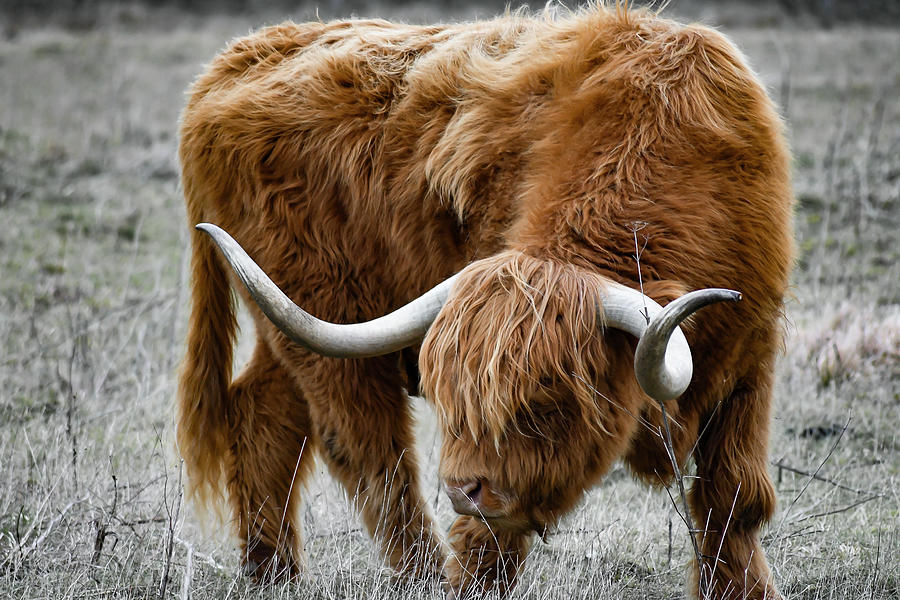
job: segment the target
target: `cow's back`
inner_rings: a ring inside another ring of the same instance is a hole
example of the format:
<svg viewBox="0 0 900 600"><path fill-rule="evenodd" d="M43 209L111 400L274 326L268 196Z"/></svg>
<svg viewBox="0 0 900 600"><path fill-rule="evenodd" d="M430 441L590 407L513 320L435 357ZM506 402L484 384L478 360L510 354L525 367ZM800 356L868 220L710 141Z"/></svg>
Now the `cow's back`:
<svg viewBox="0 0 900 600"><path fill-rule="evenodd" d="M456 146L459 135L449 135L458 111L471 49L485 45L504 46L503 39L515 35L518 28L507 19L478 25L421 27L370 21L278 25L238 40L217 56L195 83L182 120L180 154L190 221L212 221L229 230L279 283L285 283L298 268L313 274L308 289L355 280L373 282L396 293L365 309L372 314L405 301L472 260L496 250L504 243L503 229L509 224L511 186L500 185L510 178L491 178L498 170L487 155L474 162L470 152L456 158L467 162L449 185L434 176L436 149ZM321 314L334 319L351 319L366 315L334 312L334 303L323 303ZM454 199L458 198L474 209L463 218L455 208ZM315 309L319 301L300 292L294 299Z"/></svg>
<svg viewBox="0 0 900 600"><path fill-rule="evenodd" d="M230 230L254 257L277 245L280 254L264 266L280 284L299 268L317 274L309 289L375 281L396 291L365 314L403 302L471 261L510 247L580 264L636 286L633 229L641 227L643 278L678 282L687 289L725 285L746 293L741 308L709 308L704 344L747 330L746 323L771 324L780 309L792 256L790 221L791 199L787 154L779 120L762 87L729 41L709 28L677 25L648 13L596 8L561 18L510 15L482 23L422 27L367 21L279 25L239 40L221 54L195 84L184 118L181 147L186 193L192 220L211 220ZM315 298L294 298L315 309Z"/></svg>

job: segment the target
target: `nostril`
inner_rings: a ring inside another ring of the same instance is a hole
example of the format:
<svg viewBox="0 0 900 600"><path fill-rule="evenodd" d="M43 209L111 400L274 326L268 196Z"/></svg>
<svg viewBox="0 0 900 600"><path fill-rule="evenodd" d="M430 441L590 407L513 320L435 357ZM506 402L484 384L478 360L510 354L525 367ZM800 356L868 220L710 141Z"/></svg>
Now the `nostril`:
<svg viewBox="0 0 900 600"><path fill-rule="evenodd" d="M483 478L474 478L470 479L460 480L445 479L445 490L457 514L483 517L481 518L502 516L503 510L496 502L503 502L502 498L498 497L492 488L490 480Z"/></svg>
<svg viewBox="0 0 900 600"><path fill-rule="evenodd" d="M475 498L481 490L481 480L477 480L467 484L463 488L463 493L470 498Z"/></svg>
<svg viewBox="0 0 900 600"><path fill-rule="evenodd" d="M482 484L480 480L476 480L459 486L460 491L462 491L469 499L474 501L477 500L479 494L482 488Z"/></svg>

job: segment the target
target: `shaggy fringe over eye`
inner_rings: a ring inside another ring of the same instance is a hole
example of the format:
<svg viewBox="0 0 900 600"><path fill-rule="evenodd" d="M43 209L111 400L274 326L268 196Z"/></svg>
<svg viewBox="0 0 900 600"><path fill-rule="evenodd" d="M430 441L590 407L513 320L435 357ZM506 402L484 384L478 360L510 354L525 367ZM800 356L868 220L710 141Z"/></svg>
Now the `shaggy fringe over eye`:
<svg viewBox="0 0 900 600"><path fill-rule="evenodd" d="M563 389L574 396L582 418L593 428L605 432L602 411L589 384L602 375L608 367L603 344L603 317L600 293L607 282L604 278L574 265L536 258L516 251L508 251L471 264L463 270L454 290L425 338L420 355L423 392L435 404L444 429L459 437L467 430L476 443L486 435L498 446L505 432L520 411L533 412L528 399L542 386L541 379L550 378L556 391Z"/></svg>

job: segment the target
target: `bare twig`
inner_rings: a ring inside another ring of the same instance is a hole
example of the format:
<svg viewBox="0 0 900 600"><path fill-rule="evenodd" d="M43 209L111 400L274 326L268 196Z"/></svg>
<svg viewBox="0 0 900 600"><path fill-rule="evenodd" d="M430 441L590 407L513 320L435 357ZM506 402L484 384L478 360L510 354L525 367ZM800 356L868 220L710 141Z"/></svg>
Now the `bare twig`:
<svg viewBox="0 0 900 600"><path fill-rule="evenodd" d="M821 528L817 528L813 523L790 534L784 535L780 541L807 536L816 535L820 535L826 531ZM764 535L763 542L765 546L773 541L773 535Z"/></svg>
<svg viewBox="0 0 900 600"><path fill-rule="evenodd" d="M108 530L109 521L116 517L116 513L118 501L118 488L116 474L111 474L113 485L113 499L111 508L108 516L98 517L95 521L95 525L97 529L94 544L94 549L92 557L91 564L96 565L98 564L103 550L106 539L109 535L116 536ZM110 463L112 463L111 456Z"/></svg>
<svg viewBox="0 0 900 600"><path fill-rule="evenodd" d="M666 486L666 490L675 510L687 528L700 573L700 589L702 598L704 586L703 576L705 569L705 565L696 536L697 531L694 525L687 499L683 475L675 453L669 420L664 401L657 402L660 407L663 425L663 432L657 432L663 442L671 463L683 510L679 510L677 504ZM638 281L641 293L645 298L640 261L649 241L649 235L642 236L644 240L643 246L639 245L637 233L647 227L648 222L636 221L630 224L629 228L633 235L635 251L634 258L636 262ZM642 314L649 326L650 321L649 312L645 299ZM711 581L706 583L711 586Z"/></svg>
<svg viewBox="0 0 900 600"><path fill-rule="evenodd" d="M847 506L837 509L815 514L805 516L797 519L793 522L798 523L806 520L823 517L846 512L856 507L876 499L881 496L870 496L857 501Z"/></svg>
<svg viewBox="0 0 900 600"><path fill-rule="evenodd" d="M869 130L864 152L856 158L855 163L859 189L854 205L855 213L853 221L855 236L859 237L867 215L874 212L874 206L876 202L876 195L873 189L875 185L873 167L876 163L876 155L879 135L881 131L885 108L885 88L882 84L879 88L871 110L871 119L869 123Z"/></svg>
<svg viewBox="0 0 900 600"><path fill-rule="evenodd" d="M284 509L281 516L281 520L279 524L279 538L275 546L281 548L281 537L284 527L284 522L287 515L288 509L291 503L291 498L296 480L297 473L299 469L299 465L303 457L303 453L305 449L307 438L304 436L292 476L287 496L285 500Z"/></svg>
<svg viewBox="0 0 900 600"><path fill-rule="evenodd" d="M684 484L684 479L674 451L674 446L668 421L668 417L664 402L659 402L662 414L662 420L665 434L664 443L672 465L675 480L678 488L683 510L682 518L687 528L696 559L697 559L701 578L704 570L704 565L703 558L695 534L696 532L687 499ZM702 591L703 587L702 578L699 583Z"/></svg>
<svg viewBox="0 0 900 600"><path fill-rule="evenodd" d="M809 475L807 480L804 485L787 507L777 528L775 537L778 538L781 531L790 514L791 510L808 488L819 472L832 455L843 437L853 417L848 415L847 420L834 442L825 456L817 467L814 472Z"/></svg>
<svg viewBox="0 0 900 600"><path fill-rule="evenodd" d="M837 488L845 490L860 495L866 495L874 497L883 497L883 494L859 489L847 486L833 480L814 473L793 467L784 463L782 458L777 461L770 462L772 465L779 469L779 484L781 479L780 472L783 470L809 477L815 480L827 483Z"/></svg>
<svg viewBox="0 0 900 600"><path fill-rule="evenodd" d="M671 512L669 512L667 520L668 524L668 538L667 561L667 567L671 566L672 555L673 539L673 527L672 522Z"/></svg>
<svg viewBox="0 0 900 600"><path fill-rule="evenodd" d="M681 510L669 487L666 485L664 480L657 471L655 473L662 486L669 498L673 509L687 529L692 529L688 521Z"/></svg>
<svg viewBox="0 0 900 600"><path fill-rule="evenodd" d="M37 538L21 553L23 558L27 556L41 545L51 532L56 525L66 514L70 509L76 505L87 501L87 495L85 497L69 502L50 522L38 538Z"/></svg>
<svg viewBox="0 0 900 600"><path fill-rule="evenodd" d="M193 558L194 550L192 545L186 545L187 553L186 562L180 596L181 600L189 600L190 596L190 590L193 572Z"/></svg>
<svg viewBox="0 0 900 600"><path fill-rule="evenodd" d="M177 536L174 541L181 545L182 545L189 554L190 555L199 559L211 567L219 571L223 571L227 568L217 561L210 555L199 552L195 549L191 543ZM324 537L326 534L321 534L313 537ZM357 529L356 531L361 531L361 529Z"/></svg>
<svg viewBox="0 0 900 600"><path fill-rule="evenodd" d="M629 224L634 237L635 249L634 257L637 265L638 279L641 294L644 298L644 305L642 314L648 325L650 322L649 311L646 305L646 297L644 293L640 263L640 259L649 241L648 237L644 235L644 242L643 246L639 248L637 236L637 232L643 230L649 224L646 222L636 221Z"/></svg>
<svg viewBox="0 0 900 600"><path fill-rule="evenodd" d="M73 338L71 354L69 355L67 378L63 379L57 368L57 374L66 397L66 436L70 443L71 451L71 463L73 482L73 489L78 490L77 456L78 458L76 433L73 426L75 407L76 393L74 390L74 365L76 360L79 338Z"/></svg>
<svg viewBox="0 0 900 600"><path fill-rule="evenodd" d="M165 600L172 561L176 534L175 532L180 514L183 492L182 480L183 466L183 460L179 464L178 474L177 491L172 507L166 500L165 505L168 521L168 533L166 545L166 558L160 583L158 596L160 600ZM168 476L164 481L164 499L167 495Z"/></svg>
<svg viewBox="0 0 900 600"><path fill-rule="evenodd" d="M138 311L142 312L154 309L167 309L169 304L175 306L176 299L167 294L147 299L146 296L139 299L127 299L120 308L106 311L100 316L88 322L77 329L72 331L71 336L56 342L47 344L41 344L36 350L26 353L6 357L0 362L0 366L8 366L20 363L26 363L40 357L47 357L53 351L63 346L71 339L85 336L102 325L109 322L116 323L121 316L133 314ZM31 337L38 341L42 338L37 330L36 326L32 326ZM29 320L34 324L35 318L32 313Z"/></svg>
<svg viewBox="0 0 900 600"><path fill-rule="evenodd" d="M715 574L718 564L723 561L720 559L722 547L732 519L738 496L740 492L742 482L738 482L738 485L734 495L732 504L730 510L719 539L719 543L711 571L708 584L712 589L712 584L715 579Z"/></svg>
<svg viewBox="0 0 900 600"><path fill-rule="evenodd" d="M42 521L42 516L50 501L52 495L61 481L64 474L60 473L42 500L38 508L34 513L32 517L32 524L25 533L20 535L19 530L19 520L24 514L24 505L19 512L16 524L16 534L17 546L19 549L20 555L24 557L30 550L23 550L23 546L28 540ZM32 460L36 461L33 449L28 438L27 434L25 434L26 443L31 453ZM51 521L50 528L55 524L56 519ZM36 544L32 544L29 548L33 549ZM71 509L71 505L65 509L66 510ZM42 540L46 535L41 535Z"/></svg>
<svg viewBox="0 0 900 600"><path fill-rule="evenodd" d="M780 70L779 103L782 117L790 121L791 78L792 74L791 57L789 52L785 48L782 40L782 36L772 34L771 38L779 58Z"/></svg>
<svg viewBox="0 0 900 600"><path fill-rule="evenodd" d="M872 573L872 583L870 589L870 599L873 598L879 575L880 558L881 550L881 542L882 530L879 526L876 549L875 564Z"/></svg>
<svg viewBox="0 0 900 600"><path fill-rule="evenodd" d="M825 259L832 216L832 206L837 204L838 187L837 183L838 153L844 139L847 127L849 110L849 104L846 100L848 85L846 81L840 92L840 109L835 122L835 128L826 148L826 152L821 166L824 172L823 213L820 229L818 254L815 281L817 286L821 286L824 266L828 263Z"/></svg>

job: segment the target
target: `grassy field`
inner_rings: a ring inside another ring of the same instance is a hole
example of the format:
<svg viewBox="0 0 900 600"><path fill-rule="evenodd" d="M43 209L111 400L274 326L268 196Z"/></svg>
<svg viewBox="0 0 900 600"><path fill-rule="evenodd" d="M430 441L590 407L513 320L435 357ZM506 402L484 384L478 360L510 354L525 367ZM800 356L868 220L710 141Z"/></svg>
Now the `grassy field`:
<svg viewBox="0 0 900 600"><path fill-rule="evenodd" d="M294 583L261 590L239 576L238 554L225 529L212 523L205 531L181 495L181 469L173 448L173 400L186 323L186 225L175 158L177 121L188 82L228 39L274 19L137 14L88 29L25 28L0 41L0 513L0 598L271 598L440 597L439 589L411 589L391 579L338 488L322 470L307 490L303 514L310 570ZM897 598L900 594L900 106L900 31L848 25L823 30L776 24L765 28L733 26L725 30L743 49L784 111L794 151L799 255L785 353L781 362L771 444L772 474L777 482L780 510L765 534L764 544L781 589L791 598ZM688 544L667 495L637 486L619 467L546 542L536 544L514 597L649 599L683 597ZM435 478L437 440L425 402L420 407L425 485L443 527L453 518ZM420 7L407 20L435 19L434 11ZM246 359L251 331L247 326L239 360Z"/></svg>

